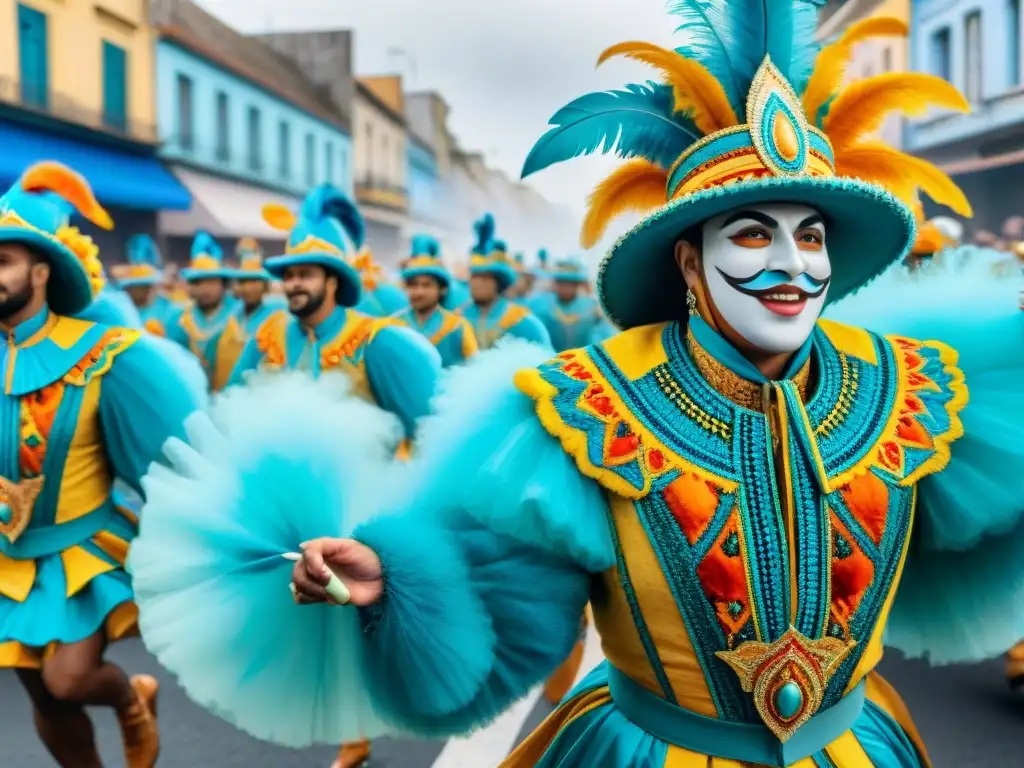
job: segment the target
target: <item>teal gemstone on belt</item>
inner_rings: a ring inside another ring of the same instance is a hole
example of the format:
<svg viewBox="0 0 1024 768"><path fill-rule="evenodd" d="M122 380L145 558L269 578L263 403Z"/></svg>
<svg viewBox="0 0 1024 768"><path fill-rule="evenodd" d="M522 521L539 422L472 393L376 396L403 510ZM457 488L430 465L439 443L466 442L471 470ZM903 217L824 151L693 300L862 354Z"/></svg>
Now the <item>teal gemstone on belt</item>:
<svg viewBox="0 0 1024 768"><path fill-rule="evenodd" d="M803 692L799 685L793 681L789 681L778 688L774 696L774 702L775 709L779 716L785 720L789 720L795 717L799 712L803 704L804 698Z"/></svg>

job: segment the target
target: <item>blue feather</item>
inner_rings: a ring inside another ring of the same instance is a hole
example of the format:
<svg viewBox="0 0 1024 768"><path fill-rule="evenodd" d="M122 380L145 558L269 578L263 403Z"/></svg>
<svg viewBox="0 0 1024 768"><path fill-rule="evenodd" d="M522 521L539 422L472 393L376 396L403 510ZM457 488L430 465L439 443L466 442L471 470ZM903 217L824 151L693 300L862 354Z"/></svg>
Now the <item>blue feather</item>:
<svg viewBox="0 0 1024 768"><path fill-rule="evenodd" d="M440 247L438 241L430 235L416 235L412 238L411 249L412 256L426 255L436 258L440 255Z"/></svg>
<svg viewBox="0 0 1024 768"><path fill-rule="evenodd" d="M213 258L219 262L223 260L223 252L221 247L210 233L203 230L198 230L195 234L191 248L191 257L194 259L199 256L205 255Z"/></svg>
<svg viewBox="0 0 1024 768"><path fill-rule="evenodd" d="M128 263L135 265L148 265L158 269L162 266L162 259L157 245L149 235L141 233L130 237L126 243L127 257Z"/></svg>
<svg viewBox="0 0 1024 768"><path fill-rule="evenodd" d="M683 38L676 50L701 63L722 83L731 102L739 114L744 114L746 96L754 76L765 56L769 57L798 93L804 88L812 70L819 48L814 39L818 8L823 0L673 0L668 11L683 22L676 30Z"/></svg>
<svg viewBox="0 0 1024 768"><path fill-rule="evenodd" d="M303 204L302 215L308 219L315 221L328 217L336 219L341 225L357 250L365 243L365 222L357 207L347 195L332 185L323 183L308 194Z"/></svg>
<svg viewBox="0 0 1024 768"><path fill-rule="evenodd" d="M599 152L607 153L614 151L621 157L640 157L667 169L686 148L703 135L686 117L674 113L674 104L671 90L665 86L649 83L628 85L625 90L591 93L574 100L562 108L550 119L551 129L538 140L526 159L522 172L524 178L552 165L578 156Z"/></svg>
<svg viewBox="0 0 1024 768"><path fill-rule="evenodd" d="M494 217L491 213L485 213L481 218L474 223L474 228L477 237L477 241L474 250L475 253L486 254L490 251L490 244L494 234L496 225Z"/></svg>

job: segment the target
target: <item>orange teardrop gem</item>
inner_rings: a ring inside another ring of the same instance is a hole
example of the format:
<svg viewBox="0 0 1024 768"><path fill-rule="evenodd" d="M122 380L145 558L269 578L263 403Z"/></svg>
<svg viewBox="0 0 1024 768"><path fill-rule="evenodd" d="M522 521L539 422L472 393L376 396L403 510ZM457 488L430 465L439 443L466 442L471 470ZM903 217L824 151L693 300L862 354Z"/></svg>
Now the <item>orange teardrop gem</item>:
<svg viewBox="0 0 1024 768"><path fill-rule="evenodd" d="M781 110L776 112L773 118L772 135L775 147L781 157L787 162L791 162L796 159L799 151L799 141L795 128L787 116Z"/></svg>

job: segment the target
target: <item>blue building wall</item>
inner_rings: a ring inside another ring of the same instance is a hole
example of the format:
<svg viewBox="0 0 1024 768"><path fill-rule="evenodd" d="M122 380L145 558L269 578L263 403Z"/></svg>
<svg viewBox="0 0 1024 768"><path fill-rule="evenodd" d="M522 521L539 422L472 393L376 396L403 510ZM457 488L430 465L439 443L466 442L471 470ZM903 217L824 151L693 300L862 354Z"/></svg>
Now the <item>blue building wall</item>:
<svg viewBox="0 0 1024 768"><path fill-rule="evenodd" d="M410 137L407 143L407 182L409 194L410 213L413 219L432 221L437 220L442 212L438 192L439 180L436 159L430 151Z"/></svg>
<svg viewBox="0 0 1024 768"><path fill-rule="evenodd" d="M970 115L935 113L909 124L906 137L907 147L912 151L923 152L1006 129L1024 121L1024 61L1022 57L1024 26L1021 0L913 0L911 11L911 64L913 69L942 76L958 87L974 104ZM975 46L973 60L980 62L980 71L969 66L969 26L974 13L978 21L980 45Z"/></svg>
<svg viewBox="0 0 1024 768"><path fill-rule="evenodd" d="M200 57L170 41L160 39L157 50L157 116L163 156L166 160L186 162L194 166L298 195L304 194L311 186L329 181L352 193L352 138L339 128L312 115L264 89ZM250 110L255 110L259 117L257 164L250 163ZM287 140L282 143L281 124L287 125ZM191 137L186 127L191 110ZM191 92L190 98L183 97L183 89ZM191 106L183 110L182 103L188 101Z"/></svg>

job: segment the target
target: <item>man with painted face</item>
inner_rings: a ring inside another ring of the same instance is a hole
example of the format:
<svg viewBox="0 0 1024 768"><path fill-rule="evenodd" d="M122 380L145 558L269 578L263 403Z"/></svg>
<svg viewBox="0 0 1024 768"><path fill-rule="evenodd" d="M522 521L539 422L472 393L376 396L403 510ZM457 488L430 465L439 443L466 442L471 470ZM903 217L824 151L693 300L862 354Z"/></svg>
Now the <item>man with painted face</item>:
<svg viewBox="0 0 1024 768"><path fill-rule="evenodd" d="M308 685L305 718L268 717L248 701L286 689L304 667L291 659L256 680L249 663L268 645L289 643L288 630L248 640L227 629L162 622L177 633L212 632L235 668L203 690L206 705L253 731L282 741L351 732L371 710L386 726L424 734L463 733L493 718L547 675L571 649L588 598L606 659L502 765L506 768L605 768L748 765L925 768L929 760L902 701L875 670L886 643L939 664L999 655L1021 636L1024 593L1024 389L1005 385L1024 376L1022 344L985 345L985 340L1020 337L1024 318L986 285L987 312L951 313L919 289L874 298L870 330L819 318L828 302L858 300L913 244L916 187L965 216L971 211L960 190L938 169L869 138L892 106L968 108L950 83L926 74L888 74L842 89L843 70L858 40L907 31L899 20L869 18L820 51L813 39L815 4L801 0L729 0L673 3L673 50L638 41L614 46L601 59L624 54L659 67L665 82L589 94L560 109L526 161L527 174L601 146L627 158L591 196L582 245L593 246L617 213L640 209L646 216L617 242L600 266L596 293L620 333L596 345L551 355L528 344L508 344L452 372L423 427L418 454L392 497L365 502L366 464L334 450L330 482L316 481L319 457L302 461L286 443L323 427L286 418L244 448L264 461L288 462L298 505L238 461L227 477L238 487L187 529L211 550L226 552L238 499L258 498L267 520L305 519L312 507L343 515L354 532L305 542L290 578L309 616L337 621L327 648L293 638L312 669L330 669L347 696L365 695L368 707L323 725L342 699ZM167 506L195 489L196 475L226 470L219 441L182 455L179 476L164 492ZM155 575L174 564L177 553L154 535L140 564ZM342 424L353 405L317 403L318 418ZM264 580L251 578L248 616L265 609ZM170 657L186 689L206 671ZM213 574L190 588L238 597ZM239 572L258 555L225 556L220 567ZM187 594L171 573L158 592ZM226 440L243 417L224 415Z"/></svg>
<svg viewBox="0 0 1024 768"><path fill-rule="evenodd" d="M192 352L202 365L209 379L211 391L218 392L224 388L245 342L245 334L237 316L237 301L228 291L229 284L236 274L223 264L223 252L221 247L209 233L201 231L196 233L192 245L190 266L181 272L183 279L187 282L191 303L166 330L167 338Z"/></svg>

